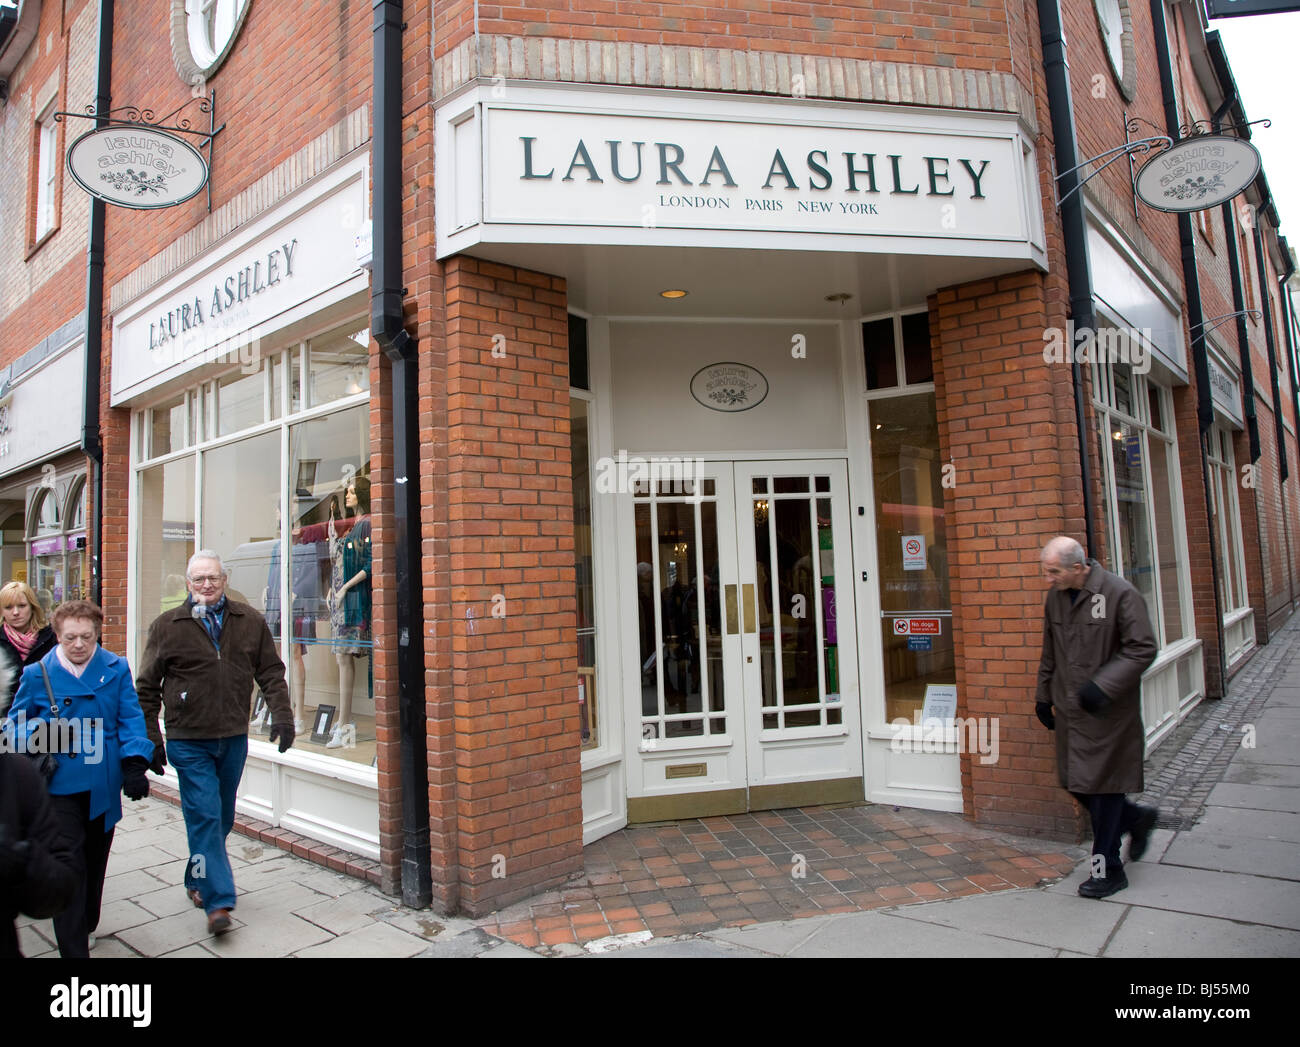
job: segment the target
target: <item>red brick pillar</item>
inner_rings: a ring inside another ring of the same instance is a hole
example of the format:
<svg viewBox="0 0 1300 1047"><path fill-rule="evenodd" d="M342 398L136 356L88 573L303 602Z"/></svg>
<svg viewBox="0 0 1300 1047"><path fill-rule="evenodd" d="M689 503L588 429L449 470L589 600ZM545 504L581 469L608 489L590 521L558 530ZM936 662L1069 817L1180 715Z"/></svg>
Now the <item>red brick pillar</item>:
<svg viewBox="0 0 1300 1047"><path fill-rule="evenodd" d="M564 280L459 256L445 267L446 548L451 598L427 610L446 617L454 723L460 908L475 916L561 882L582 867L581 765L577 700L576 602L569 424L568 329Z"/></svg>
<svg viewBox="0 0 1300 1047"><path fill-rule="evenodd" d="M998 762L985 765L969 751L960 757L964 808L974 821L1023 832L1043 832L1077 839L1082 823L1078 807L1058 783L1053 736L1041 727L1033 711L1041 644L1044 594L1039 558L1044 543L1060 533L1083 537L1083 504L1070 366L1044 361L1044 330L1050 326L1046 276L1028 272L942 290L930 302L940 442L945 459L955 467L952 487L946 489L956 671L960 716L996 718L999 743Z"/></svg>

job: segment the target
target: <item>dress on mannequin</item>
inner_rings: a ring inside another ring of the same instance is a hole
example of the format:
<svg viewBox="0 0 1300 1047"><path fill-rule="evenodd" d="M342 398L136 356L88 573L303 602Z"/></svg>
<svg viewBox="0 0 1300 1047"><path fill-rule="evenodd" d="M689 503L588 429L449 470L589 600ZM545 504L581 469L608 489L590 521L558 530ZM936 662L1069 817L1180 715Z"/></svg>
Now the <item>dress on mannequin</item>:
<svg viewBox="0 0 1300 1047"><path fill-rule="evenodd" d="M291 658L289 682L296 731L301 732L305 711L307 643L316 641L316 623L321 614L320 571L321 547L316 538L324 539L323 529L318 526L314 528L299 528L294 531L290 570L291 614ZM279 638L281 625L280 570L280 540L276 539L272 549L265 599L265 615L273 637Z"/></svg>
<svg viewBox="0 0 1300 1047"><path fill-rule="evenodd" d="M369 656L372 650L370 573L372 563L370 518L363 514L342 538L336 538L331 527L331 585L332 595L330 615L334 647L339 666L339 715L326 748L339 748L355 737L352 704L357 659ZM356 494L349 489L348 498L349 509L356 505Z"/></svg>

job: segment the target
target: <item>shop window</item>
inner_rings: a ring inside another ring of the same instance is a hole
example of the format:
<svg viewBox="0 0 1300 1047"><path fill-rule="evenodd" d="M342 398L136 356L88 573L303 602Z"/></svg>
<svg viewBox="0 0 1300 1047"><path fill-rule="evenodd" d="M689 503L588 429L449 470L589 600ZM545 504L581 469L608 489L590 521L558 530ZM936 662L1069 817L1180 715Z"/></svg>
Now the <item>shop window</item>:
<svg viewBox="0 0 1300 1047"><path fill-rule="evenodd" d="M1123 363L1093 364L1094 387L1103 474L1103 500L1109 534L1110 561L1106 566L1126 579L1143 595L1154 629L1163 647L1187 636L1186 607L1190 583L1185 539L1180 526L1181 486L1177 445L1173 430L1170 390L1148 376L1137 375Z"/></svg>
<svg viewBox="0 0 1300 1047"><path fill-rule="evenodd" d="M938 424L934 392L870 399L868 411L876 527L886 721L904 719L911 723L923 710L927 699L956 684L951 622L951 603Z"/></svg>
<svg viewBox="0 0 1300 1047"><path fill-rule="evenodd" d="M315 407L367 392L369 388L369 330L353 328L349 331L336 332L313 341L308 344L307 387L309 394L309 406Z"/></svg>
<svg viewBox="0 0 1300 1047"><path fill-rule="evenodd" d="M571 424L570 436L577 591L578 695L582 749L596 748L600 743L600 718L596 685L596 624L590 464L589 459L589 402L580 396L570 394Z"/></svg>
<svg viewBox="0 0 1300 1047"><path fill-rule="evenodd" d="M39 242L55 228L56 195L59 160L57 149L57 124L53 116L55 104L51 103L38 121L37 130L37 184L34 240Z"/></svg>
<svg viewBox="0 0 1300 1047"><path fill-rule="evenodd" d="M1208 461L1211 473L1211 487L1214 531L1218 538L1220 563L1219 582L1222 608L1224 617L1247 606L1240 512L1236 486L1237 478L1231 435L1217 424L1211 431Z"/></svg>
<svg viewBox="0 0 1300 1047"><path fill-rule="evenodd" d="M151 456L198 443L201 451L138 469L137 657L153 618L186 600L184 573L188 558L199 547L215 549L224 559L230 596L262 611L280 646L295 717L302 723L295 749L373 766L376 752L371 654L370 421L365 395L369 385L369 332L357 321L330 334L268 355L252 374L236 369L142 413ZM265 704L256 692L250 696L251 736L265 738L270 726Z"/></svg>
<svg viewBox="0 0 1300 1047"><path fill-rule="evenodd" d="M928 313L920 312L867 321L862 324L863 348L867 392L923 385L933 382L933 364L930 342Z"/></svg>

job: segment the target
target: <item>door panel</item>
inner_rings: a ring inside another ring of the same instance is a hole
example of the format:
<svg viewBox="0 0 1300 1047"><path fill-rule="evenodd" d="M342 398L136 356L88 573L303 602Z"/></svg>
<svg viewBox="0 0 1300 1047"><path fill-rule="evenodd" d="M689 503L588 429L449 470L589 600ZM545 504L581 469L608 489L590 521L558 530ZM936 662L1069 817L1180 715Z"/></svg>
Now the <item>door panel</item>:
<svg viewBox="0 0 1300 1047"><path fill-rule="evenodd" d="M846 467L842 460L706 463L698 493L665 483L639 482L624 499L621 586L623 605L629 609L624 677L628 713L628 788L639 809L670 817L686 816L657 800L713 794L720 812L747 809L749 789L760 788L776 803L788 783L857 779L860 794L855 628L849 554ZM836 575L836 551L840 549L844 575ZM691 813L708 812L705 800L691 807Z"/></svg>

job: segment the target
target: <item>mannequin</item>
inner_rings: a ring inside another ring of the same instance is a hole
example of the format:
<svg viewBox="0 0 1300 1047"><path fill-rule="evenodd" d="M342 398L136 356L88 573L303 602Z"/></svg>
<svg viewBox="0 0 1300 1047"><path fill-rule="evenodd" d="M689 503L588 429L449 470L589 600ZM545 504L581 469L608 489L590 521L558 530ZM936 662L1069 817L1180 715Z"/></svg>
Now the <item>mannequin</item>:
<svg viewBox="0 0 1300 1047"><path fill-rule="evenodd" d="M329 598L330 618L339 670L339 714L326 748L340 748L356 737L352 709L357 659L369 657L372 646L370 585L371 549L369 510L369 482L363 477L353 476L344 488L344 523L353 525L344 535L339 535L340 525L333 519L334 507L332 503L329 531L331 570L331 586Z"/></svg>
<svg viewBox="0 0 1300 1047"><path fill-rule="evenodd" d="M303 527L296 527L291 537L292 545L289 583L291 599L291 658L289 685L296 731L301 732L305 713L307 644L315 641L320 589L319 564L316 542L308 538ZM273 545L264 600L265 614L273 636L278 638L280 631L280 593L279 589L280 543L278 537ZM281 526L281 511L278 505L276 527L278 534Z"/></svg>

